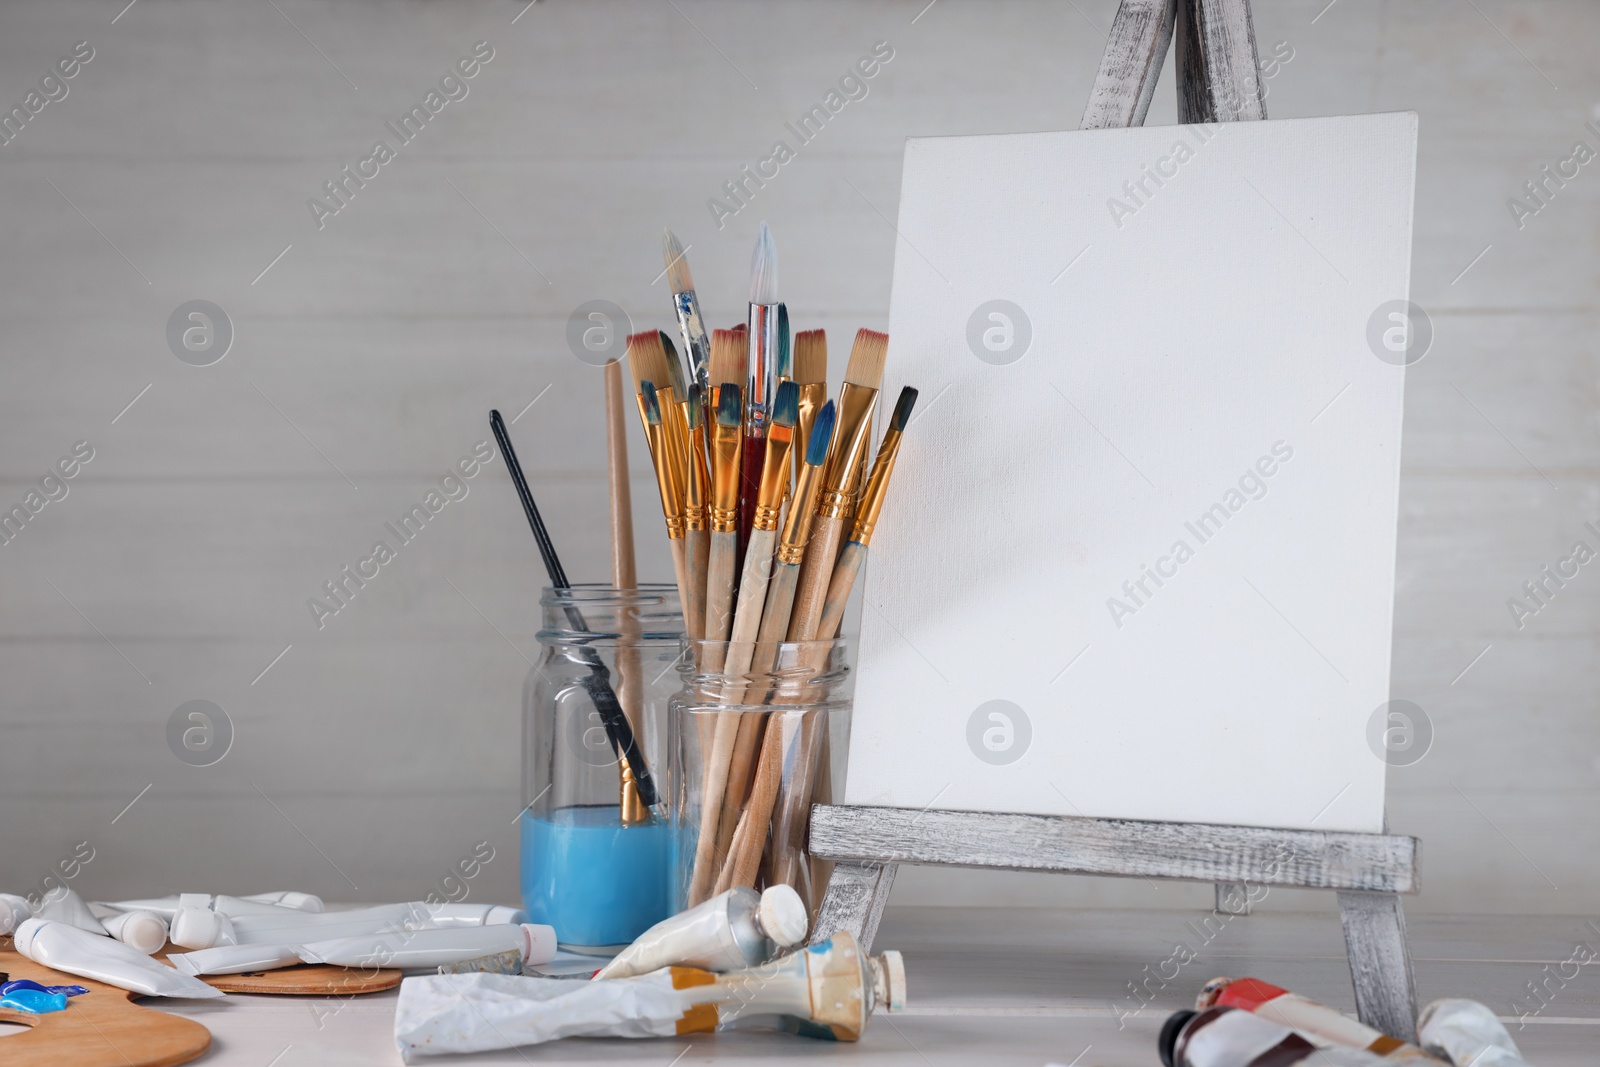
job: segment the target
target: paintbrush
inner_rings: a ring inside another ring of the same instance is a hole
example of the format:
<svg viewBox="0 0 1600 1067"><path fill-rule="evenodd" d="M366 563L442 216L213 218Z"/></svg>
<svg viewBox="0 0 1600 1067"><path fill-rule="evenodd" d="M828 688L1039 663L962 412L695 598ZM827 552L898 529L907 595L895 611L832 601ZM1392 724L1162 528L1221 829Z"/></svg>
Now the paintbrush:
<svg viewBox="0 0 1600 1067"><path fill-rule="evenodd" d="M758 636L778 539L779 514L790 477L790 455L797 414L797 388L793 382L781 382L776 393L766 443L760 491L744 562L724 673L728 680L726 704L742 705ZM716 837L715 857L720 862L732 840L735 822L751 778L764 714L734 714L718 716L713 753L729 752L727 734L732 737L721 815L715 825Z"/></svg>
<svg viewBox="0 0 1600 1067"><path fill-rule="evenodd" d="M710 540L708 521L711 492L711 479L707 461L707 442L704 401L700 384L692 384L689 388L689 399L684 407L688 422L688 477L685 501L685 543L690 603L685 609L690 622L687 632L691 640L703 639L705 629L705 602Z"/></svg>
<svg viewBox="0 0 1600 1067"><path fill-rule="evenodd" d="M769 226L763 220L752 256L750 282L743 450L739 528L741 557L745 550L760 488L764 448L776 388L779 339L778 264L776 249Z"/></svg>
<svg viewBox="0 0 1600 1067"><path fill-rule="evenodd" d="M630 335L627 340L627 357L638 391L639 408L654 466L677 583L688 629L692 632L695 607L689 581L684 514L687 474L687 429L679 430L679 409L670 383L671 371L659 332L649 331Z"/></svg>
<svg viewBox="0 0 1600 1067"><path fill-rule="evenodd" d="M816 515L787 636L790 643L816 640L822 607L835 564L844 523L842 515L848 503L848 487L865 448L887 353L888 335L863 328L857 333L839 402L838 426Z"/></svg>
<svg viewBox="0 0 1600 1067"><path fill-rule="evenodd" d="M775 667L779 643L784 642L795 592L811 529L811 521L834 434L835 408L832 401L826 402L815 418L776 555L776 567L769 585L758 641L758 658L764 670ZM753 885L771 813L781 783L783 767L782 728L770 723L766 726L748 802L738 821L716 889L718 893L734 885Z"/></svg>
<svg viewBox="0 0 1600 1067"><path fill-rule="evenodd" d="M608 670L595 650L584 648L577 653L580 662L589 668L589 675L582 684L598 714L614 752L618 755L622 789L620 810L624 823L643 821L648 818L648 809L660 801L654 782L627 718L610 684ZM491 409L490 423L537 544L552 587L558 592L569 591L571 587L528 486L500 413ZM564 610L569 626L576 632L589 632L578 606L569 603Z"/></svg>
<svg viewBox="0 0 1600 1067"><path fill-rule="evenodd" d="M795 472L797 479L803 460L804 448L818 411L827 400L827 348L825 331L818 329L800 332L794 336L792 369L795 383L799 386L797 437L798 444L795 450Z"/></svg>
<svg viewBox="0 0 1600 1067"><path fill-rule="evenodd" d="M637 588L636 564L626 439L625 393L620 362L613 360L603 367L612 561L612 586L620 592L631 593ZM643 729L640 713L640 672L639 649L634 641L624 641L617 650L618 691L624 710L636 735ZM632 625L633 612L624 610L621 624L624 634L630 637L637 636L637 627Z"/></svg>
<svg viewBox="0 0 1600 1067"><path fill-rule="evenodd" d="M711 545L707 571L705 640L717 642L725 641L731 627L737 576L737 542L740 468L740 448L743 405L742 379L744 347L737 330L714 330L712 344L712 373L716 383L707 422L712 473ZM731 416L735 419L730 447L729 428L726 421ZM726 396L734 397L730 409ZM731 461L725 450L732 448ZM717 662L711 673L721 669Z"/></svg>
<svg viewBox="0 0 1600 1067"><path fill-rule="evenodd" d="M852 532L839 554L825 600L817 632L818 639L829 640L837 637L851 592L865 558L883 503L896 460L902 435L918 396L916 388L906 386L901 391L856 510Z"/></svg>
<svg viewBox="0 0 1600 1067"><path fill-rule="evenodd" d="M663 252L668 282L673 294L674 308L694 381L704 394L711 384L709 378L710 347L691 273L683 247L670 229L664 229Z"/></svg>

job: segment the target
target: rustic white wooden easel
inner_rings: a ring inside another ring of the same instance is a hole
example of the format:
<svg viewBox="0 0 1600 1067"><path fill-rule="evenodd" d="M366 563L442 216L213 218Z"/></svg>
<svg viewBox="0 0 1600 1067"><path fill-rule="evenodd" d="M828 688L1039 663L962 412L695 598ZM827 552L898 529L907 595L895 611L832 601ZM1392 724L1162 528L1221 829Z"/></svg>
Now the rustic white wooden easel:
<svg viewBox="0 0 1600 1067"><path fill-rule="evenodd" d="M813 856L835 861L813 941L847 929L870 949L899 864L970 867L1213 882L1218 912L1248 913L1251 886L1288 886L1336 890L1359 1018L1402 1041L1415 1039L1416 1004L1413 975L1399 894L1417 892L1418 840L1407 836L1071 817L823 805L813 806L808 843ZM1248 0L1121 0L1081 125L1085 129L1142 125L1175 29L1179 116L1182 123L1253 120L1267 117Z"/></svg>

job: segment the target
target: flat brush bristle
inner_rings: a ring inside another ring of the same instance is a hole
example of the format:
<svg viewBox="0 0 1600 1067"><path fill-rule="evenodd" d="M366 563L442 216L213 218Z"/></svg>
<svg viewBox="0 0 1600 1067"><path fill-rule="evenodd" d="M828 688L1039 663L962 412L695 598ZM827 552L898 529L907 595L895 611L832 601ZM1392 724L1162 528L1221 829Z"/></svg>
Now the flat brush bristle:
<svg viewBox="0 0 1600 1067"><path fill-rule="evenodd" d="M775 399L772 420L776 426L793 427L798 420L799 387L793 381L785 381L779 385Z"/></svg>
<svg viewBox="0 0 1600 1067"><path fill-rule="evenodd" d="M698 429L702 426L704 410L703 392L699 384L693 384L689 388L688 427L691 431Z"/></svg>
<svg viewBox="0 0 1600 1067"><path fill-rule="evenodd" d="M741 388L737 383L726 382L721 385L718 396L717 422L720 426L737 428L741 425L742 413Z"/></svg>
<svg viewBox="0 0 1600 1067"><path fill-rule="evenodd" d="M667 378L677 397L681 399L687 395L683 365L667 332L658 330L662 347Z"/></svg>
<svg viewBox="0 0 1600 1067"><path fill-rule="evenodd" d="M690 269L681 244L670 229L664 229L663 253L669 285L675 294L693 290L694 286Z"/></svg>
<svg viewBox="0 0 1600 1067"><path fill-rule="evenodd" d="M646 380L641 383L640 392L643 398L645 418L650 425L659 425L661 421L661 413L656 389L652 381Z"/></svg>
<svg viewBox="0 0 1600 1067"><path fill-rule="evenodd" d="M709 381L713 384L725 382L742 382L746 376L745 368L747 356L743 335L735 330L718 329L713 331L709 372Z"/></svg>
<svg viewBox="0 0 1600 1067"><path fill-rule="evenodd" d="M792 347L789 318L786 303L780 302L778 306L778 348L776 364L777 378L793 378Z"/></svg>
<svg viewBox="0 0 1600 1067"><path fill-rule="evenodd" d="M820 467L826 463L832 440L836 414L833 400L829 400L818 413L811 429L804 459L807 466Z"/></svg>
<svg viewBox="0 0 1600 1067"><path fill-rule="evenodd" d="M768 223L761 221L757 241L752 258L750 292L750 302L756 304L772 304L777 302L778 278L778 265L776 249Z"/></svg>
<svg viewBox="0 0 1600 1067"><path fill-rule="evenodd" d="M857 332L844 380L849 383L876 390L881 386L889 338L887 334L863 328Z"/></svg>
<svg viewBox="0 0 1600 1067"><path fill-rule="evenodd" d="M796 382L803 384L825 383L827 372L827 349L824 329L817 329L800 332L794 336L793 349L793 377Z"/></svg>
<svg viewBox="0 0 1600 1067"><path fill-rule="evenodd" d="M637 392L642 392L642 383L647 380L654 382L665 382L669 380L664 349L661 344L661 335L656 331L646 331L629 335L626 344L626 354Z"/></svg>
<svg viewBox="0 0 1600 1067"><path fill-rule="evenodd" d="M918 390L913 387L907 386L902 389L890 420L890 428L896 431L904 431L918 396Z"/></svg>

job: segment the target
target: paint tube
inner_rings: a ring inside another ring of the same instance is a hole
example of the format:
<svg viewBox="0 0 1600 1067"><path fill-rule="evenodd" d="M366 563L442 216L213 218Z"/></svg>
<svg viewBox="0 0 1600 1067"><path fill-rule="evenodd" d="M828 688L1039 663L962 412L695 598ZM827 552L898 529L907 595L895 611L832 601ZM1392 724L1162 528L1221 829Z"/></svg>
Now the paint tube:
<svg viewBox="0 0 1600 1067"><path fill-rule="evenodd" d="M1180 1011L1167 1018L1157 1040L1163 1067L1386 1067L1392 1062L1365 1050L1331 1045L1320 1047L1290 1028L1248 1011L1217 1004L1202 1011Z"/></svg>
<svg viewBox="0 0 1600 1067"><path fill-rule="evenodd" d="M100 919L105 931L114 938L148 955L154 954L166 944L169 930L167 922L154 913L146 911L128 911L115 913Z"/></svg>
<svg viewBox="0 0 1600 1067"><path fill-rule="evenodd" d="M404 980L395 1011L395 1040L405 1063L427 1055L504 1049L574 1036L656 1037L734 1029L781 1029L804 1036L847 1041L858 1040L876 1006L895 1012L904 1008L905 973L898 952L869 958L846 931L827 941L757 967L720 975L699 969L672 967L629 978L587 982L482 973L435 975Z"/></svg>
<svg viewBox="0 0 1600 1067"><path fill-rule="evenodd" d="M1208 981L1196 1000L1196 1009L1202 1010L1216 1004L1248 1011L1268 1020L1290 1028L1320 1047L1332 1045L1362 1049L1383 1057L1392 1064L1439 1065L1440 1061L1417 1046L1400 1041L1345 1015L1339 1011L1257 979L1221 977Z"/></svg>
<svg viewBox="0 0 1600 1067"><path fill-rule="evenodd" d="M596 973L595 979L614 979L648 973L672 964L719 972L754 966L805 938L809 920L802 900L793 888L781 882L760 893L749 887L737 887L654 925Z"/></svg>
<svg viewBox="0 0 1600 1067"><path fill-rule="evenodd" d="M32 910L25 897L7 893L0 893L0 935L12 934L21 923L32 917Z"/></svg>
<svg viewBox="0 0 1600 1067"><path fill-rule="evenodd" d="M248 944L244 945L222 945L190 952L169 954L167 961L182 973L190 975L234 974L269 970L300 965L299 946Z"/></svg>
<svg viewBox="0 0 1600 1067"><path fill-rule="evenodd" d="M247 895L237 899L256 903L269 904L314 913L321 913L325 911L324 903L321 898L313 894L295 891L278 891L270 893Z"/></svg>
<svg viewBox="0 0 1600 1067"><path fill-rule="evenodd" d="M536 924L499 925L492 926L421 929L341 938L304 944L300 950L300 958L307 963L355 967L426 968L432 971L441 965L510 950L520 951L525 963L546 963L555 956L557 943L554 928Z"/></svg>
<svg viewBox="0 0 1600 1067"><path fill-rule="evenodd" d="M438 965L437 973L442 974L479 972L514 975L524 974L525 961L519 948Z"/></svg>
<svg viewBox="0 0 1600 1067"><path fill-rule="evenodd" d="M102 982L144 995L195 998L222 997L223 992L159 962L116 940L46 919L30 918L19 927L14 936L14 950L29 959L53 969Z"/></svg>
<svg viewBox="0 0 1600 1067"><path fill-rule="evenodd" d="M1460 998L1448 998L1433 1001L1422 1009L1418 1021L1419 1040L1425 1048L1449 1059L1453 1064L1470 1064L1474 1067L1528 1067L1508 1031L1491 1010L1481 1003Z"/></svg>
<svg viewBox="0 0 1600 1067"><path fill-rule="evenodd" d="M144 910L157 914L170 924L180 907L194 907L212 910L234 917L242 915L276 915L288 912L295 914L322 913L322 900L312 895L285 891L280 893L260 895L264 897L280 896L291 899L294 903L265 900L253 897L237 897L207 894L179 894L156 898L95 902L96 907L118 911Z"/></svg>
<svg viewBox="0 0 1600 1067"><path fill-rule="evenodd" d="M180 908L172 923L171 938L174 943L189 949L203 949L218 945L239 944L283 945L431 927L426 903L413 902L326 913L312 913L272 906L272 912L229 917L208 908L187 906Z"/></svg>
<svg viewBox="0 0 1600 1067"><path fill-rule="evenodd" d="M74 890L64 885L58 885L45 893L42 902L33 912L33 916L69 925L96 934L104 935L108 932L91 911L88 905Z"/></svg>
<svg viewBox="0 0 1600 1067"><path fill-rule="evenodd" d="M440 927L472 927L526 923L528 919L525 910L503 905L447 903L424 904L428 918L432 925Z"/></svg>

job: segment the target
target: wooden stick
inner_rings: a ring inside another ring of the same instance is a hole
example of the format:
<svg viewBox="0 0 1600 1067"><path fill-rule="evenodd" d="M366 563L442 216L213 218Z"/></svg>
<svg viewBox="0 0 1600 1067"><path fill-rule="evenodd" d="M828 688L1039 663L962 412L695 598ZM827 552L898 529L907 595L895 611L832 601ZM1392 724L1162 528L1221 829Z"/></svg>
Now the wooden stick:
<svg viewBox="0 0 1600 1067"><path fill-rule="evenodd" d="M613 588L624 591L637 589L636 563L625 423L626 396L620 362L614 360L603 367L604 378ZM625 639L638 634L632 608L625 608L619 621L625 638L617 654L617 667L620 679L617 696L636 736L643 736L641 670L638 645Z"/></svg>

